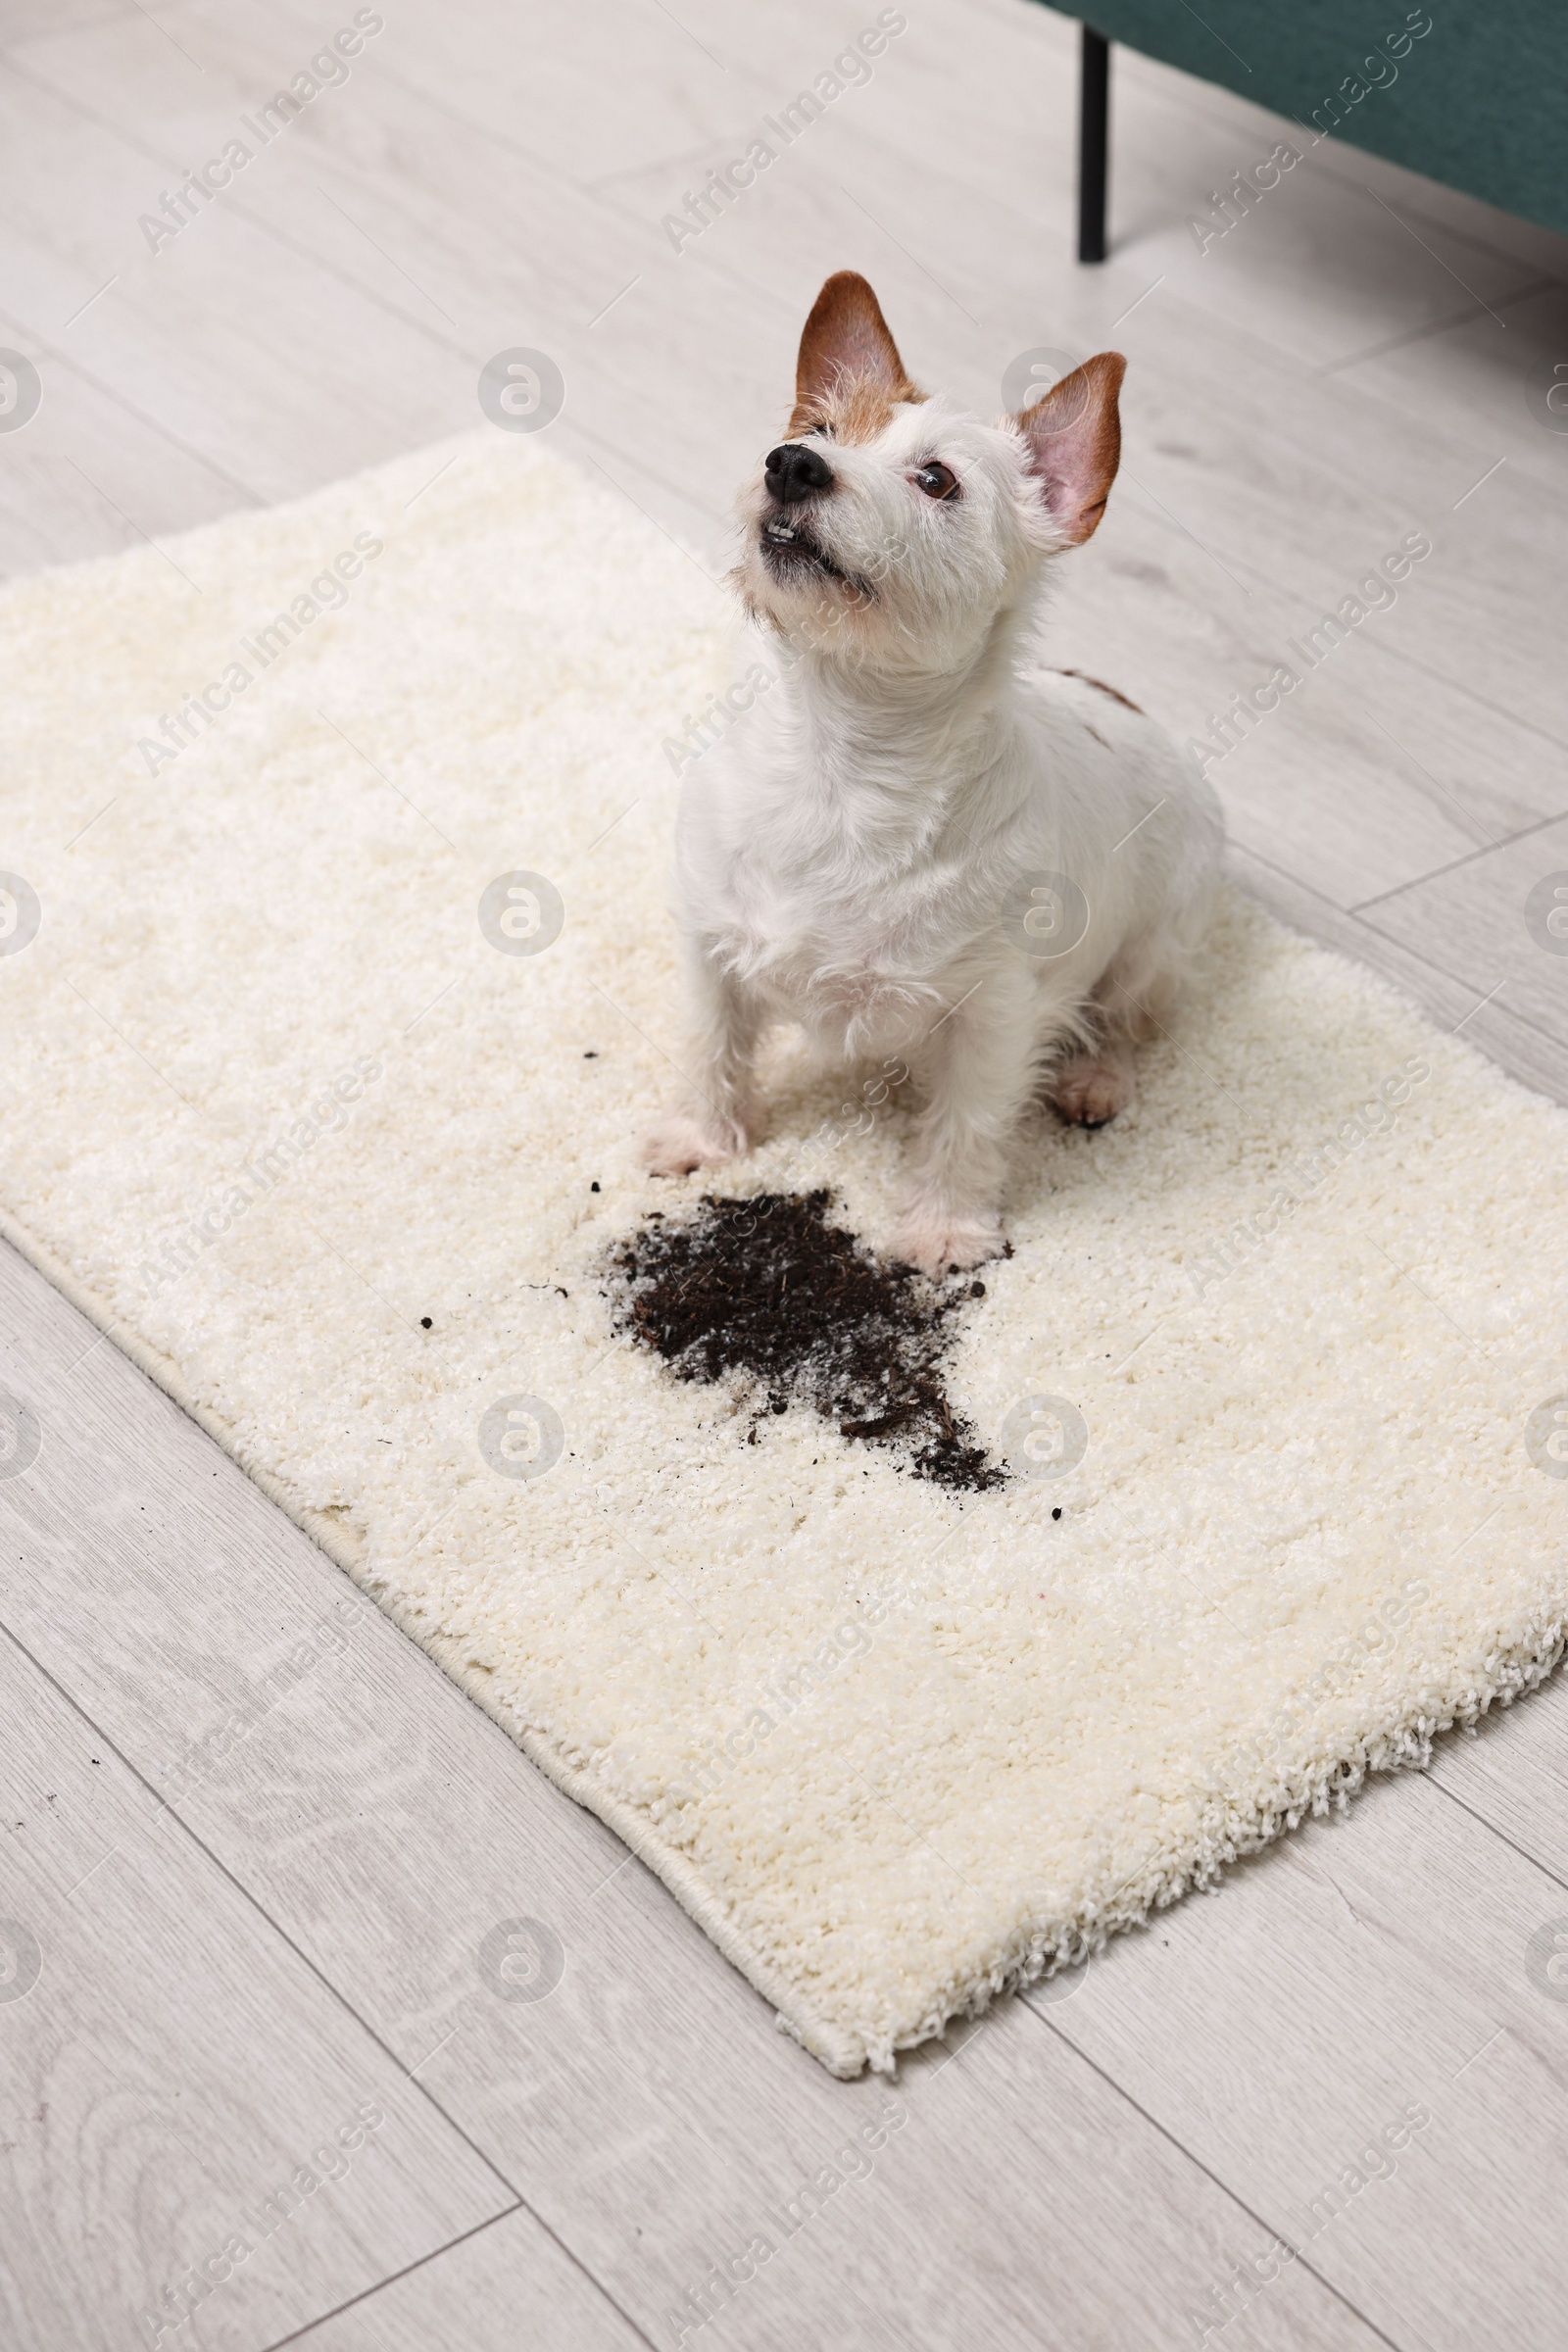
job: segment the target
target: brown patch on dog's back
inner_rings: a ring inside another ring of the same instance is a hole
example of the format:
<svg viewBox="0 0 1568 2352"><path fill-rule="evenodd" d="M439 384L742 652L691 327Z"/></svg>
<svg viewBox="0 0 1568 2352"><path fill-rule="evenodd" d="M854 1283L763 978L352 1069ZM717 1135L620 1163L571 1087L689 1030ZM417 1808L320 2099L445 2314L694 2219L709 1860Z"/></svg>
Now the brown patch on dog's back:
<svg viewBox="0 0 1568 2352"><path fill-rule="evenodd" d="M828 426L837 440L863 442L874 438L890 419L895 404L920 401L925 397L909 378L871 286L858 272L837 271L824 282L806 323L798 356L796 400L787 430L794 438L820 424Z"/></svg>
<svg viewBox="0 0 1568 2352"><path fill-rule="evenodd" d="M1078 679L1109 697L1137 714L1143 715L1142 709L1117 689L1080 670L1073 668L1060 668L1056 673Z"/></svg>

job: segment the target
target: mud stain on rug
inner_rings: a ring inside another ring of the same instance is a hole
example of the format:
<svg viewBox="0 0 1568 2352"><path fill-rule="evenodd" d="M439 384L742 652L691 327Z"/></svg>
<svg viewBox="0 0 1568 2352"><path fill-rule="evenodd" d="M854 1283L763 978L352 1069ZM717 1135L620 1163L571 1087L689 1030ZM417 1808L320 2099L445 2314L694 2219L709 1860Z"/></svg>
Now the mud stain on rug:
<svg viewBox="0 0 1568 2352"><path fill-rule="evenodd" d="M738 1199L705 1195L694 1214L675 1222L657 1210L612 1255L616 1327L660 1354L677 1380L741 1387L758 1398L749 1437L756 1444L758 1412L805 1404L848 1439L891 1448L899 1468L953 1492L987 1493L1006 1485L1009 1473L989 1460L971 1426L946 1396L943 1374L959 1311L987 1295L984 1281L967 1276L937 1286L902 1266L885 1266L849 1229L828 1220L832 1197L824 1187L804 1195L769 1192Z"/></svg>

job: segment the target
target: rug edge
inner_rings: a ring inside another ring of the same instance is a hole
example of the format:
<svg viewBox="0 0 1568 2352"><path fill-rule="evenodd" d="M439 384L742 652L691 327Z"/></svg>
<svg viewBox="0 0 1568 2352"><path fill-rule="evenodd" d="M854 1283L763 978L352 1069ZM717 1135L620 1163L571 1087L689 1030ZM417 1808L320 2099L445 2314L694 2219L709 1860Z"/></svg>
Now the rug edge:
<svg viewBox="0 0 1568 2352"><path fill-rule="evenodd" d="M776 2011L778 2024L837 2079L854 2080L863 2072L872 2055L861 2036L836 2026L814 2009L736 1931L686 1855L651 1831L645 1817L611 1792L598 1788L583 1769L569 1762L544 1734L517 1721L469 1666L441 1654L441 1639L416 1626L389 1597L368 1591L362 1578L364 1546L345 1540L345 1529L298 1500L271 1471L245 1458L230 1424L191 1396L174 1362L111 1314L105 1303L31 1231L0 1203L0 1238L7 1242L209 1436L265 1495L291 1520L404 1636L417 1644L455 1685L567 1796L603 1821L636 1857L648 1864L720 1953Z"/></svg>
<svg viewBox="0 0 1568 2352"><path fill-rule="evenodd" d="M1079 1964L1184 1896L1217 1883L1229 1868L1276 1843L1309 1816L1326 1814L1334 1797L1358 1795L1371 1774L1425 1770L1437 1740L1528 1693L1548 1680L1568 1649L1568 1617L1553 1616L1535 1638L1494 1653L1492 1672L1476 1678L1469 1702L1430 1719L1413 1710L1311 1770L1305 1787L1293 1791L1281 1781L1249 1805L1223 1804L1186 1857L1141 1873L1127 1899L1098 1915L1090 1931L1064 1924L1052 1937L1031 1936L1032 1951L989 1968L936 2002L916 2026L886 2039L836 2025L806 2000L735 1929L687 1856L652 1831L644 1817L566 1759L544 1734L518 1721L472 1668L442 1654L442 1640L417 1626L388 1598L370 1592L362 1580L363 1548L345 1540L346 1530L296 1499L272 1472L246 1460L227 1422L192 1397L172 1361L129 1329L119 1329L101 1299L1 1203L0 1235L186 1414L381 1612L567 1796L603 1821L658 1877L719 1952L775 2010L777 2025L838 2080L856 2080L866 2070L894 2076L898 2055L941 2036L956 2020L983 2016L993 2003Z"/></svg>
<svg viewBox="0 0 1568 2352"><path fill-rule="evenodd" d="M1219 1883L1229 1869L1279 1842L1309 1817L1324 1818L1335 1804L1360 1794L1372 1776L1425 1771L1439 1740L1473 1727L1494 1708L1508 1707L1548 1681L1568 1652L1568 1615L1550 1618L1538 1638L1495 1652L1493 1673L1475 1680L1469 1701L1434 1718L1413 1710L1311 1769L1304 1787L1292 1791L1282 1780L1249 1804L1225 1803L1205 1826L1188 1858L1137 1873L1135 1892L1096 1916L1089 1930L1069 1922L1028 1955L993 1967L885 2046L866 2044L866 2062L875 2071L893 2073L893 2057L941 2035L955 2020L980 2017L999 1997L1026 1995L1032 1986L1090 1960L1115 1937L1147 1925L1154 1913ZM1113 1891L1134 1886L1129 1879Z"/></svg>

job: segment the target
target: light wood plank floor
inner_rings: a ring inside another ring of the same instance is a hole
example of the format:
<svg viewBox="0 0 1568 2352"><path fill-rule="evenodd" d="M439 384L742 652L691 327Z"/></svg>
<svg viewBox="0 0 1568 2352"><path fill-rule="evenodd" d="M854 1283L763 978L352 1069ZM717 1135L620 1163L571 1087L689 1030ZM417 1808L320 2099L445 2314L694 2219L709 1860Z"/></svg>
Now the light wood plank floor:
<svg viewBox="0 0 1568 2352"><path fill-rule="evenodd" d="M201 1435L28 1267L0 1253L0 1385L36 1400L52 1438L36 1476L0 1484L0 1681L8 1725L0 1916L0 2316L18 2352L182 2343L210 2352L728 2346L1144 2352L1218 2339L1243 2351L1546 2347L1562 2334L1568 1976L1568 1692L1556 1685L1331 1824L1315 1825L1078 1972L915 2056L896 2083L835 2084L798 2051L639 1862L557 1793ZM1125 475L1060 611L1058 652L1196 733L1409 530L1434 542L1402 591L1217 768L1240 879L1289 920L1375 966L1531 1083L1568 1101L1568 966L1531 936L1524 899L1568 860L1568 710L1561 655L1568 444L1530 401L1532 370L1568 352L1568 243L1337 145L1321 145L1241 225L1200 255L1185 220L1282 127L1240 100L1118 52L1112 260L1095 272L1071 264L1075 26L1025 0L923 0L875 70L678 257L660 221L873 18L811 0L397 1L350 70L156 255L137 220L306 64L340 20L289 0L5 0L0 10L0 340L38 366L43 407L0 443L0 568L14 576L273 501L477 421L476 373L503 347L548 350L568 385L554 437L717 574L730 488L778 425L803 313L830 268L870 274L916 373L991 410L1016 354L1118 346L1130 355ZM549 1999L500 2001L476 1962L492 1928L542 1919L564 1951ZM786 2239L773 2216L862 2122L887 2131L869 2168ZM316 1660L220 1759L181 1775L184 1747L248 1700L305 1634ZM761 2230L780 2242L766 2264L721 2271ZM1408 70L1441 72L1441 30Z"/></svg>

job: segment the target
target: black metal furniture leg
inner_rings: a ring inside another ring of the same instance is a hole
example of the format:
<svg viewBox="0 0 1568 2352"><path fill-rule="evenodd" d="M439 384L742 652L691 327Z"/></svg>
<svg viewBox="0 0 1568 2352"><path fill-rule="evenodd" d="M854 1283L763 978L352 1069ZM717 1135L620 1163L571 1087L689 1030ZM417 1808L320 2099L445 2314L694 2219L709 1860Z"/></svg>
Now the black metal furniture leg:
<svg viewBox="0 0 1568 2352"><path fill-rule="evenodd" d="M1086 23L1082 26L1080 112L1078 260L1082 263L1102 263L1105 258L1105 222L1107 169L1109 42Z"/></svg>

